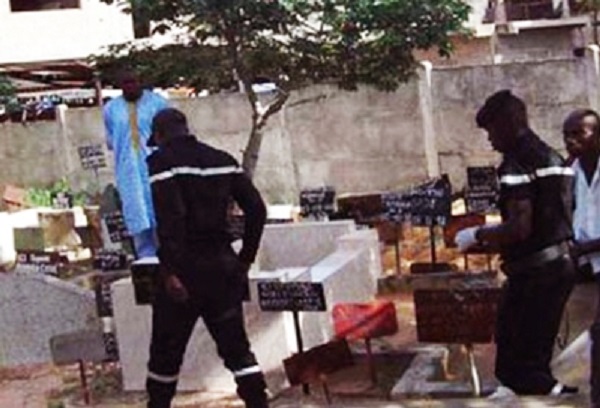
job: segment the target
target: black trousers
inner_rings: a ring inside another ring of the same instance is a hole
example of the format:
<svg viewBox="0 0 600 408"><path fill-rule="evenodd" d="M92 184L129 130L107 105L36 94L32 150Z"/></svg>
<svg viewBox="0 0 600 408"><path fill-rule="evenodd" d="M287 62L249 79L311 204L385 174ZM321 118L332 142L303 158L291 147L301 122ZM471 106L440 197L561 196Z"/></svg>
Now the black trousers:
<svg viewBox="0 0 600 408"><path fill-rule="evenodd" d="M497 317L496 340L497 349L495 373L500 382L518 394L527 395L539 395L548 394L557 383L551 371L550 367L555 341L559 330L565 304L572 290L575 278L573 263L567 255L532 270L515 271L505 283Z"/></svg>
<svg viewBox="0 0 600 408"><path fill-rule="evenodd" d="M593 408L600 408L600 274L596 274L595 277L598 296L598 301L595 318L590 330L590 335L592 343L591 352L591 375L590 379L591 389L591 400Z"/></svg>
<svg viewBox="0 0 600 408"><path fill-rule="evenodd" d="M248 408L264 408L268 407L264 377L251 350L244 324L243 312L239 289L231 278L232 271L223 270L236 263L229 258L235 255L228 249L223 252L213 252L206 254L196 266L199 274L209 272L218 273L214 268L220 266L220 276L224 278L222 282L213 282L212 288L228 289L228 291L217 290L210 294L205 289L209 281L189 279L183 281L190 293L190 300L184 303L174 302L163 290L159 293L152 307L152 334L148 367L147 390L149 398L148 408L169 408L176 391L177 379L187 345L199 317L203 318L206 327L216 344L218 353L227 368L233 373L237 386L237 392Z"/></svg>

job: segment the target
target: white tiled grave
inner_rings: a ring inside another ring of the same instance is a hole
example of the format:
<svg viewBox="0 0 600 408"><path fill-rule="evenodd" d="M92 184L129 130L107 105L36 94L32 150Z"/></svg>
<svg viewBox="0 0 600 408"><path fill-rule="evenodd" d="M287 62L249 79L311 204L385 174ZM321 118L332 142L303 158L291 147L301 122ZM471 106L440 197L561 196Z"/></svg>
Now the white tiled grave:
<svg viewBox="0 0 600 408"><path fill-rule="evenodd" d="M324 312L300 312L300 321L305 349L329 341L333 336L332 309L335 304L341 302L364 302L374 299L377 279L381 274L377 235L375 231L367 230L357 231L353 221L334 221L336 222L268 225L264 234L259 257L259 268L255 267L250 272L252 301L245 304L246 325L253 350L266 374L269 387L275 393L287 385L281 361L297 351L292 313L288 312L261 312L257 302L257 282L266 280L319 282L323 284L328 311ZM133 288L130 278L115 282L112 287L116 326L125 390L140 390L144 389L151 322L151 311L149 306L135 306ZM223 366L221 360L217 357L215 347L203 324L199 320L187 349L179 384L179 390L198 390L207 389L234 392L235 386L231 375Z"/></svg>

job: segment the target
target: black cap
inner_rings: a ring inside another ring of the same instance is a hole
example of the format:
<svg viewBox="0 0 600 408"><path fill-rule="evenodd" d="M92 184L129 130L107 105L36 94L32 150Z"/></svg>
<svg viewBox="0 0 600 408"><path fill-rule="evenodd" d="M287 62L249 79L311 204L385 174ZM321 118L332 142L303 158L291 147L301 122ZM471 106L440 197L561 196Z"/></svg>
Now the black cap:
<svg viewBox="0 0 600 408"><path fill-rule="evenodd" d="M153 119L151 129L152 133L147 143L147 146L152 147L158 146L156 145L155 134L157 130L167 138L188 135L189 133L186 116L180 110L173 108L165 108L156 114Z"/></svg>
<svg viewBox="0 0 600 408"><path fill-rule="evenodd" d="M507 113L506 108L512 100L516 100L520 101L521 100L513 95L510 90L501 90L487 98L485 104L481 107L476 116L476 122L479 127L484 128L488 126L498 115L502 115Z"/></svg>

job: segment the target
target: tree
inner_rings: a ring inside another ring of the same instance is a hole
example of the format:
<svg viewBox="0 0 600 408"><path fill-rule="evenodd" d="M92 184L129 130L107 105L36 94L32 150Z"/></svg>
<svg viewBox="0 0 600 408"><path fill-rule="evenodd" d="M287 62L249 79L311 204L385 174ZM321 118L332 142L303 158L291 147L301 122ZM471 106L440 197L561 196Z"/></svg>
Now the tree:
<svg viewBox="0 0 600 408"><path fill-rule="evenodd" d="M16 91L14 86L7 76L0 74L0 104L6 104L10 101L16 96L15 91Z"/></svg>
<svg viewBox="0 0 600 408"><path fill-rule="evenodd" d="M158 23L154 30L163 32L175 26L185 27L191 34L187 43L155 49L124 45L112 48L109 54L96 59L100 71L110 71L123 64L141 64L144 76L154 82L171 85L180 80L200 88L216 90L234 87L240 83L252 110L251 131L241 164L251 178L254 174L262 141L262 132L269 117L280 110L288 99L290 90L312 83L334 82L344 89L354 90L361 83L392 91L415 74L417 63L413 56L414 50L435 47L446 57L451 51L450 34L464 31L462 24L468 17L469 7L463 0L126 0L127 7ZM277 84L277 90L273 98L264 105L251 85L261 78ZM110 4L115 0L102 0Z"/></svg>

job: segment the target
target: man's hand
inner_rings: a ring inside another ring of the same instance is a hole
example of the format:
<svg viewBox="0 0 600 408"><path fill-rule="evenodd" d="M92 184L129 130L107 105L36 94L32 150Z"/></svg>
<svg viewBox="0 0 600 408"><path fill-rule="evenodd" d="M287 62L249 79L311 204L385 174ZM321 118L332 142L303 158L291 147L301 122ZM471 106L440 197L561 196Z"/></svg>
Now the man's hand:
<svg viewBox="0 0 600 408"><path fill-rule="evenodd" d="M175 275L168 275L165 280L165 285L167 293L173 300L177 302L182 303L186 302L189 298L189 294L187 290L179 278Z"/></svg>
<svg viewBox="0 0 600 408"><path fill-rule="evenodd" d="M479 243L476 237L476 234L480 227L476 226L477 227L471 227L461 230L456 234L455 238L455 242L460 252L466 252L470 248Z"/></svg>

